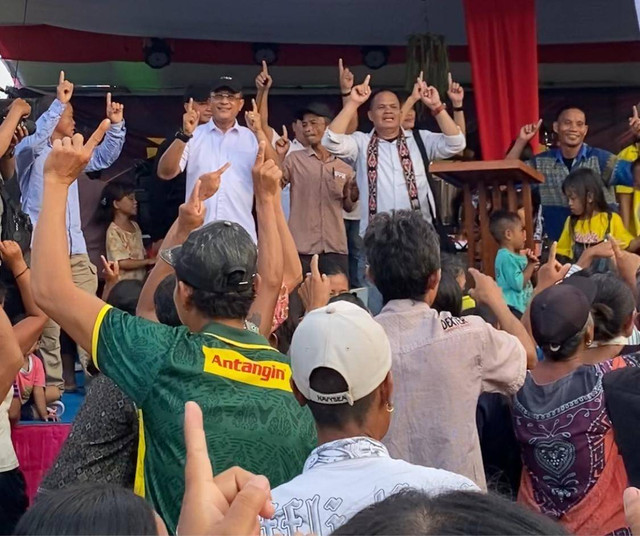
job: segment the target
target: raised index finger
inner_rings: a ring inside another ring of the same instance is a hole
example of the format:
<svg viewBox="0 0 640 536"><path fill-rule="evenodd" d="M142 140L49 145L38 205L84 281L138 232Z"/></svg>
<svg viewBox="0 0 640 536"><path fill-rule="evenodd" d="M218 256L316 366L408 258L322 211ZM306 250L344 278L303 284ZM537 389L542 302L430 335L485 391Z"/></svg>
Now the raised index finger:
<svg viewBox="0 0 640 536"><path fill-rule="evenodd" d="M369 86L371 77L371 75L367 75L362 85Z"/></svg>
<svg viewBox="0 0 640 536"><path fill-rule="evenodd" d="M282 126L283 132L282 138L285 140L288 140L288 133L286 125L285 125Z"/></svg>
<svg viewBox="0 0 640 536"><path fill-rule="evenodd" d="M186 452L185 479L186 485L192 485L204 481L210 481L214 478L210 460L209 459L206 438L203 426L203 416L201 408L194 402L187 402L185 406L184 427L184 433Z"/></svg>
<svg viewBox="0 0 640 536"><path fill-rule="evenodd" d="M312 278L318 277L319 278L320 277L319 266L319 258L318 254L314 254L312 258L310 263L310 267L312 276Z"/></svg>
<svg viewBox="0 0 640 536"><path fill-rule="evenodd" d="M108 92L106 96L106 102L107 108L111 108L112 102L112 96L111 92Z"/></svg>
<svg viewBox="0 0 640 536"><path fill-rule="evenodd" d="M448 87L451 88L453 84L452 75L450 71L448 74Z"/></svg>
<svg viewBox="0 0 640 536"><path fill-rule="evenodd" d="M84 145L85 149L89 149L92 151L102 140L111 125L111 121L108 119L104 119Z"/></svg>
<svg viewBox="0 0 640 536"><path fill-rule="evenodd" d="M263 141L260 141L258 151L256 156L255 165L256 166L261 166L264 164L266 143L263 139Z"/></svg>
<svg viewBox="0 0 640 536"><path fill-rule="evenodd" d="M189 112L193 110L193 98L190 98L187 104L187 111Z"/></svg>
<svg viewBox="0 0 640 536"><path fill-rule="evenodd" d="M65 75L64 71L61 70L59 76L59 85L63 83L65 80Z"/></svg>
<svg viewBox="0 0 640 536"><path fill-rule="evenodd" d="M340 73L342 73L344 69L343 63L343 59L341 58L339 58L338 64Z"/></svg>
<svg viewBox="0 0 640 536"><path fill-rule="evenodd" d="M268 68L267 64L265 60L262 60L262 73L266 75L268 74Z"/></svg>
<svg viewBox="0 0 640 536"><path fill-rule="evenodd" d="M552 265L555 264L556 260L557 250L557 241L555 241L550 245L549 255L547 263Z"/></svg>
<svg viewBox="0 0 640 536"><path fill-rule="evenodd" d="M215 173L221 174L225 172L231 165L231 163L230 162L226 162L222 167L218 169Z"/></svg>
<svg viewBox="0 0 640 536"><path fill-rule="evenodd" d="M634 105L633 108L633 117L634 119L638 119L639 118L637 105Z"/></svg>

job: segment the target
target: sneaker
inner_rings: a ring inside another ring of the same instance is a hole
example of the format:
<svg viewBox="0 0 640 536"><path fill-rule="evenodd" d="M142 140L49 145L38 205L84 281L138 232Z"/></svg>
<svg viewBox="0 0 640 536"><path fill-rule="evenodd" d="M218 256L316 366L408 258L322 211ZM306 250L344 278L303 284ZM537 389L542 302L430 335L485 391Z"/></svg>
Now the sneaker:
<svg viewBox="0 0 640 536"><path fill-rule="evenodd" d="M66 409L64 404L60 401L55 401L53 402L47 406L47 409L52 413L58 418L59 418L64 414L65 410Z"/></svg>

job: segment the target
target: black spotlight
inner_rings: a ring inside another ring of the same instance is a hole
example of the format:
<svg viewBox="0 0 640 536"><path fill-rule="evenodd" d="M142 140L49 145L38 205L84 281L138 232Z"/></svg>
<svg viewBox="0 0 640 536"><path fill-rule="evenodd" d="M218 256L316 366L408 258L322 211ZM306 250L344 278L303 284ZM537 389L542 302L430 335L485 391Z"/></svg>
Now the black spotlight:
<svg viewBox="0 0 640 536"><path fill-rule="evenodd" d="M156 38L152 38L146 42L143 49L145 63L154 69L160 69L169 65L171 61L172 50L169 44L165 39Z"/></svg>
<svg viewBox="0 0 640 536"><path fill-rule="evenodd" d="M263 60L268 65L272 65L277 61L278 57L278 47L276 44L262 43L256 43L252 45L253 48L254 60L256 64L261 65Z"/></svg>
<svg viewBox="0 0 640 536"><path fill-rule="evenodd" d="M389 51L388 47L380 46L368 46L361 49L363 61L364 65L371 69L375 70L379 69L387 64L389 55Z"/></svg>

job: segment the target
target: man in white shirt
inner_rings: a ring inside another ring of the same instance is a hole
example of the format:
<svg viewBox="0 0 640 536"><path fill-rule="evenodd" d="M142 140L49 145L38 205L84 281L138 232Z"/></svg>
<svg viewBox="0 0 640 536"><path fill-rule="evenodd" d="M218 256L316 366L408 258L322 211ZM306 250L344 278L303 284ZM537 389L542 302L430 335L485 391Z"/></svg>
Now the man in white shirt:
<svg viewBox="0 0 640 536"><path fill-rule="evenodd" d="M187 170L186 199L188 199L197 180L206 174L207 180L214 181L220 180L220 185L215 195L206 201L206 223L216 220L226 220L238 223L247 230L255 242L257 242L255 223L252 212L254 194L251 171L258 149L258 143L254 134L249 129L238 124L237 117L244 105L241 85L230 76L223 76L212 86L211 106L212 120L198 127L198 113L188 107L183 117L183 129L176 133L176 138L161 158L157 172L159 178L171 180L182 171Z"/></svg>
<svg viewBox="0 0 640 536"><path fill-rule="evenodd" d="M413 132L405 132L401 127L401 107L397 96L392 91L380 91L371 100L368 116L375 128L369 133L357 132L346 134L349 125L360 106L369 100L371 93L368 75L364 83L352 88L349 96L345 98L343 109L327 128L322 143L330 152L352 164L356 169L362 209L361 214L360 234L364 235L369 221L376 213L399 209L410 209L420 211L425 219L430 222L435 211L435 198L429 186L423 161ZM462 151L466 144L464 135L447 112L436 89L422 82L420 95L422 102L430 109L442 131L441 135L424 130L419 131L428 156L431 160L448 158Z"/></svg>
<svg viewBox="0 0 640 536"><path fill-rule="evenodd" d="M536 364L535 345L521 322L511 313L502 296L502 292L493 279L470 268L470 273L475 279L474 300L488 306L497 318L502 331L495 329L479 317L469 316L457 318L430 308L438 292L441 272L438 239L435 230L415 211L402 210L376 216L370 224L364 240L370 276L383 297L384 307L376 319L386 332L392 348L396 414L384 442L391 454L417 464L439 467L467 476L483 489L486 485L476 421L477 398L484 392L514 395L524 383L527 365L531 368Z"/></svg>
<svg viewBox="0 0 640 536"><path fill-rule="evenodd" d="M271 491L276 514L269 520L262 520L262 533L267 536L277 534L312 533L318 536L329 535L362 509L403 489L412 488L431 494L460 490L478 490L468 478L442 470L413 465L401 460L392 459L380 440L388 430L394 408L392 402L391 349L384 331L366 311L353 304L341 301L313 311L306 316L294 334L291 347L292 387L294 395L301 405L308 405L316 423L319 445L308 457L301 475Z"/></svg>

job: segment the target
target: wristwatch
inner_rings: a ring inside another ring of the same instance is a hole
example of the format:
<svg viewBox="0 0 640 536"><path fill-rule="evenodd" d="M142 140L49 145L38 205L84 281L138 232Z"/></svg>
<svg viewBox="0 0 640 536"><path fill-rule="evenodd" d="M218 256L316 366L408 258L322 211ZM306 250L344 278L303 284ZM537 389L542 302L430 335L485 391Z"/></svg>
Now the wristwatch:
<svg viewBox="0 0 640 536"><path fill-rule="evenodd" d="M186 133L181 129L182 130L178 130L175 134L175 139L177 139L185 143L188 143L189 141L193 136L192 134L188 134Z"/></svg>
<svg viewBox="0 0 640 536"><path fill-rule="evenodd" d="M458 106L460 107L453 106L452 108L453 112L463 112L464 110L463 106Z"/></svg>

